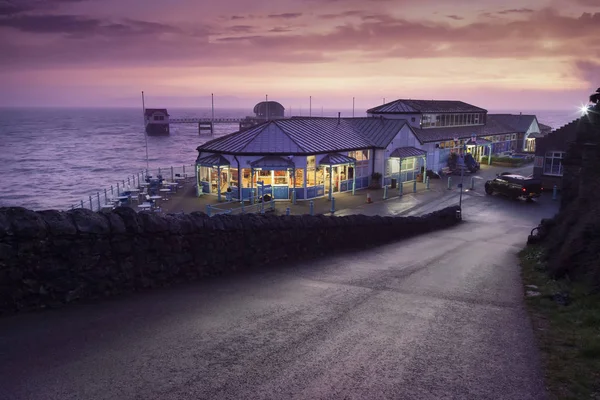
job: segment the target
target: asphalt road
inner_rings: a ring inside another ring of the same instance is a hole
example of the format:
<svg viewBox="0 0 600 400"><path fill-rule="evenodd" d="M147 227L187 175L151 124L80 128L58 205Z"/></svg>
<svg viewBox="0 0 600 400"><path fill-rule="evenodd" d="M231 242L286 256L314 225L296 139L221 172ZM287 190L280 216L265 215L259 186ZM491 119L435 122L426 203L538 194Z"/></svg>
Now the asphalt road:
<svg viewBox="0 0 600 400"><path fill-rule="evenodd" d="M523 290L515 254L523 245L530 230L544 216L552 215L556 204L546 197L533 204L496 197L473 195L464 200L465 223L456 228L423 236L360 253L336 256L317 262L243 274L90 304L0 319L0 399L426 399L545 399L533 333L522 299Z"/></svg>

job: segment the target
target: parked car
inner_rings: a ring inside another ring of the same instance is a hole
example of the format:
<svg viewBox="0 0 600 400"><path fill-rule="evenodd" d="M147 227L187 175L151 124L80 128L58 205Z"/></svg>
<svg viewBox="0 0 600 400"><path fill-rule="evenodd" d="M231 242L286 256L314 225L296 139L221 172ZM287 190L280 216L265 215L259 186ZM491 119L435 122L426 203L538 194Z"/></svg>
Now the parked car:
<svg viewBox="0 0 600 400"><path fill-rule="evenodd" d="M529 201L540 196L543 190L541 183L541 180L514 174L509 174L503 173L492 180L488 180L485 185L485 190L488 195L498 193L514 199L518 199L523 198Z"/></svg>

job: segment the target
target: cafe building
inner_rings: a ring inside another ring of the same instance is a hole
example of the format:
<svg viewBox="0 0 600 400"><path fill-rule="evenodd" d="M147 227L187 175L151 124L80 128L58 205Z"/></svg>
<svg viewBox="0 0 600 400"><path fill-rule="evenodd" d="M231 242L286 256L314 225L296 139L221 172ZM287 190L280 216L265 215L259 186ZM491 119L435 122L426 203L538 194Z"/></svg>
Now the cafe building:
<svg viewBox="0 0 600 400"><path fill-rule="evenodd" d="M197 148L198 154L196 165L198 195L215 195L221 200L223 196L229 196L233 199L249 199L257 196L259 192L270 195L276 200L288 200L295 196L297 200L331 197L336 193L351 192L369 187L374 171L382 174L378 185L414 181L421 170L426 168L426 155L409 124L404 120L394 120L382 118L324 118L294 117L292 118L268 121L260 125L209 141Z"/></svg>

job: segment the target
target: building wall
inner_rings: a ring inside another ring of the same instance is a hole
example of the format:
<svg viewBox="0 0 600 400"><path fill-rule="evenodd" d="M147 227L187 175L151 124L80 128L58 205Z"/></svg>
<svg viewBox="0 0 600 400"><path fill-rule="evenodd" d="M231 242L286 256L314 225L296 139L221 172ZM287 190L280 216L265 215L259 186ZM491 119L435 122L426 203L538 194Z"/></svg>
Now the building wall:
<svg viewBox="0 0 600 400"><path fill-rule="evenodd" d="M523 134L525 135L520 134L521 146L521 150L525 150L526 149L526 145L527 139L531 133L539 133L540 131L538 123L536 119L534 119L531 124L527 131Z"/></svg>
<svg viewBox="0 0 600 400"><path fill-rule="evenodd" d="M559 130L551 132L548 136L536 139L536 145L534 169L534 177L541 179L544 186L549 188L556 184L559 188L561 187L562 177L553 175L547 175L544 173L544 169L547 162L546 157L547 153L552 152L566 152L569 143L575 141L576 137L576 129L559 129Z"/></svg>

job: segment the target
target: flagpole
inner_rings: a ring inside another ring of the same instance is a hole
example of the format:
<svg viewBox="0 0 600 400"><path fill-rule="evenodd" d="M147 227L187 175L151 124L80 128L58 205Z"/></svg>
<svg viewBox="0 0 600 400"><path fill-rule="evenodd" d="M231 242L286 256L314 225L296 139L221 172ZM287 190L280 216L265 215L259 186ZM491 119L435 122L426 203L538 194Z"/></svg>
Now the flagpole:
<svg viewBox="0 0 600 400"><path fill-rule="evenodd" d="M212 115L212 121L211 121L214 125L214 94L211 93L211 99Z"/></svg>
<svg viewBox="0 0 600 400"><path fill-rule="evenodd" d="M309 99L309 117L313 116L312 115L312 96L310 96Z"/></svg>
<svg viewBox="0 0 600 400"><path fill-rule="evenodd" d="M354 119L355 115L355 97L353 97L353 107L352 116Z"/></svg>
<svg viewBox="0 0 600 400"><path fill-rule="evenodd" d="M149 165L148 146L148 136L146 123L145 118L145 106L144 93L143 91L141 92L142 100L143 111L144 123L145 136L146 154L146 162L147 166L146 173L148 173L149 169Z"/></svg>
<svg viewBox="0 0 600 400"><path fill-rule="evenodd" d="M269 108L268 99L268 95L265 95L265 108L266 106L265 120L269 120Z"/></svg>

